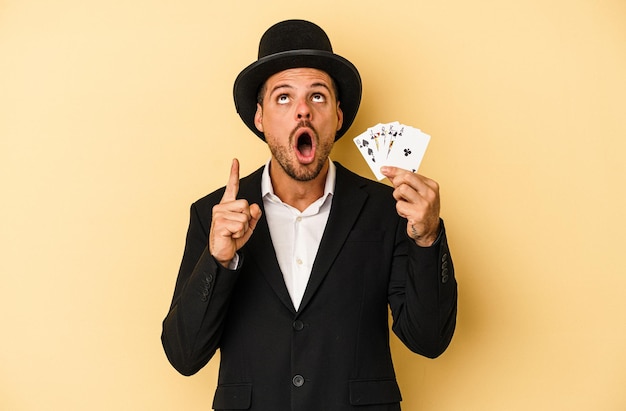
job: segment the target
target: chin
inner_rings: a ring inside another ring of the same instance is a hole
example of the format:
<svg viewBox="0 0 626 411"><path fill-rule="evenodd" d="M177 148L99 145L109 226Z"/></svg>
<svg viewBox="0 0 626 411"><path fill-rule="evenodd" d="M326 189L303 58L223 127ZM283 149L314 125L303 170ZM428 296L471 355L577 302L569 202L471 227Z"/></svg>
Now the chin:
<svg viewBox="0 0 626 411"><path fill-rule="evenodd" d="M305 165L296 162L296 166L287 168L283 167L288 175L295 180L303 182L309 181L313 180L318 177L326 161L315 160L312 163Z"/></svg>

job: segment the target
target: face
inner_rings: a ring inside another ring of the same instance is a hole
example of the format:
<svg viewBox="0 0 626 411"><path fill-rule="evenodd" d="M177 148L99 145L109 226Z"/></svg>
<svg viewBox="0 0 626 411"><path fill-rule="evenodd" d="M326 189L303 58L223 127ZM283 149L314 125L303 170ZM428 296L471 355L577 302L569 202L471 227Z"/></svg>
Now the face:
<svg viewBox="0 0 626 411"><path fill-rule="evenodd" d="M290 177L299 181L309 181L317 177L325 165L335 140L336 133L342 126L343 114L339 106L333 82L329 75L320 70L308 68L298 68L282 71L272 76L265 82L262 104L258 104L255 119L255 124L258 130L263 132L273 158Z"/></svg>

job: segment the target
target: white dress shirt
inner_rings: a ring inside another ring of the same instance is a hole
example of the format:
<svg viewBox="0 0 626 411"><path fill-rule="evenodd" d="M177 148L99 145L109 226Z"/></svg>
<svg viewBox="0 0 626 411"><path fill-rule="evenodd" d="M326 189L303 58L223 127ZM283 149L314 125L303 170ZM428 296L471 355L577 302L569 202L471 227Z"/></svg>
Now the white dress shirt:
<svg viewBox="0 0 626 411"><path fill-rule="evenodd" d="M336 169L334 163L329 160L329 167L323 195L302 212L295 208L282 202L280 198L275 196L269 173L269 160L264 169L261 185L264 210L276 256L292 301L296 310L298 310L307 285L323 233L329 216L335 184Z"/></svg>

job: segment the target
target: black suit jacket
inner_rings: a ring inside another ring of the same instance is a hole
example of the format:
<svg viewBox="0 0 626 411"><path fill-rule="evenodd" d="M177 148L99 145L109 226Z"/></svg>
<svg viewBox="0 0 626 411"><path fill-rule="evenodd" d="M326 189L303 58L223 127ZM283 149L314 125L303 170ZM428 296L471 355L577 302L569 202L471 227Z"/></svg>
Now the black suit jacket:
<svg viewBox="0 0 626 411"><path fill-rule="evenodd" d="M163 323L162 344L172 365L183 375L192 375L207 364L219 347L221 360L218 382L213 404L217 410L308 411L333 411L365 409L372 411L399 410L401 398L392 363L389 344L388 306L392 309L393 330L410 350L434 359L446 349L452 337L456 321L457 287L443 223L439 238L432 247L420 248L406 235L406 220L397 216L391 187L362 178L337 164L336 186L329 218L300 308L295 311L276 258L266 220L262 217L249 241L239 252L242 259L238 270L232 271L222 268L207 251L212 207L221 200L223 188L197 201L192 206L185 250L170 310ZM239 197L263 206L260 187L262 168L240 181Z"/></svg>

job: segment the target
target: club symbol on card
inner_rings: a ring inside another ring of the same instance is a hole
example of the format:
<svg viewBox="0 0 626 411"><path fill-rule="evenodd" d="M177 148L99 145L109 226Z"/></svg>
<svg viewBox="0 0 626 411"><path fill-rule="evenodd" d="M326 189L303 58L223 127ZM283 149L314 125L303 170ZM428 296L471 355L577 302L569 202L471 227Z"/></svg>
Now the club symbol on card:
<svg viewBox="0 0 626 411"><path fill-rule="evenodd" d="M404 151L404 155L405 157L410 155L411 154L411 150L409 148L405 148Z"/></svg>

